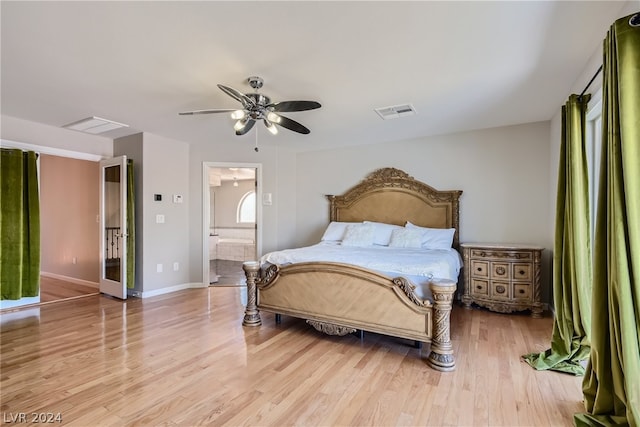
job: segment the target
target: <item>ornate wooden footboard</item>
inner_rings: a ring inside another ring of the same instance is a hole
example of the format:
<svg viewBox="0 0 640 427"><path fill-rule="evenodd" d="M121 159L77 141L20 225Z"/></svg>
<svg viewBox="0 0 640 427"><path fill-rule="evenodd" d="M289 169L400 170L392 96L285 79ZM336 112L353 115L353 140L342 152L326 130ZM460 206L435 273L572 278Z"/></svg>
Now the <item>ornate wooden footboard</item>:
<svg viewBox="0 0 640 427"><path fill-rule="evenodd" d="M456 283L451 281L435 281L430 284L434 302L420 300L413 291L413 285L402 278L391 279L385 276L362 268L340 263L301 263L280 267L272 265L262 270L257 262L247 262L243 266L247 276L248 300L243 324L247 326L261 325L260 310L302 318L323 332L340 335L357 330L361 330L424 342L431 342L427 363L436 370L449 371L456 367L450 340L450 314Z"/></svg>
<svg viewBox="0 0 640 427"><path fill-rule="evenodd" d="M272 265L262 269L258 262L246 262L243 267L247 275L248 301L243 323L247 326L261 325L260 310L303 318L320 330L341 334L357 329L431 343L428 364L439 371L453 371L455 364L450 337L450 314L457 282L449 280L433 280L430 284L432 301L423 301L413 292L413 285L402 278L391 278L366 269L345 264L325 262L300 263L283 266ZM404 226L407 221L419 226L433 228L455 228L453 247L458 250L459 234L459 200L462 190L439 191L395 168L384 168L376 171L341 196L328 195L330 221L356 222L371 221Z"/></svg>

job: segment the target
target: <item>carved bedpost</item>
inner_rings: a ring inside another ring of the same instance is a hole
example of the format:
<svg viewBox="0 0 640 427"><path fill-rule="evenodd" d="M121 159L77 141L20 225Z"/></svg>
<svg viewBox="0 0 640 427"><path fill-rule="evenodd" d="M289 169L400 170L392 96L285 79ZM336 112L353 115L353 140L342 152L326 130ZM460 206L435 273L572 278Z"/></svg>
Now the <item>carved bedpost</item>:
<svg viewBox="0 0 640 427"><path fill-rule="evenodd" d="M541 302L541 251L534 251L534 269L533 292L533 300L534 302L531 311L531 316L534 318L541 318L543 311L543 306Z"/></svg>
<svg viewBox="0 0 640 427"><path fill-rule="evenodd" d="M441 371L451 371L455 369L455 359L453 353L453 348L450 339L450 315L452 308L453 296L456 290L456 283L447 280L430 283L430 287L433 297L434 302L433 317L433 326L432 339L430 349L430 353L427 359L427 363L434 369Z"/></svg>
<svg viewBox="0 0 640 427"><path fill-rule="evenodd" d="M261 326L261 321L259 311L257 307L257 290L256 283L260 268L259 262L254 261L243 262L243 269L245 272L247 284L247 303L243 322L243 326Z"/></svg>

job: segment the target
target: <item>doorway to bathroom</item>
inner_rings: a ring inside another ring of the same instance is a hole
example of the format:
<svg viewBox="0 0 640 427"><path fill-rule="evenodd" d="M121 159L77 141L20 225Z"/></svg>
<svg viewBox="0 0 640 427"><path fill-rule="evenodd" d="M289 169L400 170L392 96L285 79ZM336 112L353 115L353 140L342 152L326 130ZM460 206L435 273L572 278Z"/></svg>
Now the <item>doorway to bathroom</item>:
<svg viewBox="0 0 640 427"><path fill-rule="evenodd" d="M260 165L243 163L205 163L203 174L206 179L206 190L203 197L205 242L203 253L203 275L205 282L212 286L245 286L246 282L242 266L243 262L256 259L259 252L259 235L261 214L260 203Z"/></svg>

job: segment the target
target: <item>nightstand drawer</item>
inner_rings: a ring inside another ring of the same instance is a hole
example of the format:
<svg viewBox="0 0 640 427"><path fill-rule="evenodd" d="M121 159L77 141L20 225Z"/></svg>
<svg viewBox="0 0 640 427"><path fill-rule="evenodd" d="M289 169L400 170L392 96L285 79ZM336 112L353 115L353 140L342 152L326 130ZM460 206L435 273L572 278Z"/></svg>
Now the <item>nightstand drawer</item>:
<svg viewBox="0 0 640 427"><path fill-rule="evenodd" d="M489 282L485 280L472 279L472 286L471 293L475 295L484 296L488 296Z"/></svg>
<svg viewBox="0 0 640 427"><path fill-rule="evenodd" d="M510 265L507 263L503 263L491 262L491 279L506 280L510 278Z"/></svg>
<svg viewBox="0 0 640 427"><path fill-rule="evenodd" d="M529 283L521 283L513 282L513 296L514 300L531 300L532 297L531 286Z"/></svg>
<svg viewBox="0 0 640 427"><path fill-rule="evenodd" d="M532 280L532 265L529 263L515 263L511 266L513 267L512 276L514 280Z"/></svg>
<svg viewBox="0 0 640 427"><path fill-rule="evenodd" d="M511 297L511 287L510 282L506 281L503 282L499 281L490 281L490 289L491 297L497 300L509 300Z"/></svg>
<svg viewBox="0 0 640 427"><path fill-rule="evenodd" d="M470 254L472 258L480 258L500 260L511 261L516 261L523 260L528 261L533 260L532 253L529 251L505 250L495 249L472 249Z"/></svg>
<svg viewBox="0 0 640 427"><path fill-rule="evenodd" d="M489 278L489 262L485 261L471 260L471 275L474 277L485 278Z"/></svg>

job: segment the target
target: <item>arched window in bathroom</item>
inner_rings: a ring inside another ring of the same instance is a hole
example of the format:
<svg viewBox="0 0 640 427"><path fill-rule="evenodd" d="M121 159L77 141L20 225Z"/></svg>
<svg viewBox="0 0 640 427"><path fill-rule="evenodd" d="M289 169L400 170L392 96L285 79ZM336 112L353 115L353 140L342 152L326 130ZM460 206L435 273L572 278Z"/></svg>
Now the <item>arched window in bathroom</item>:
<svg viewBox="0 0 640 427"><path fill-rule="evenodd" d="M238 204L237 213L237 223L255 223L256 219L256 193L252 190L243 195Z"/></svg>

